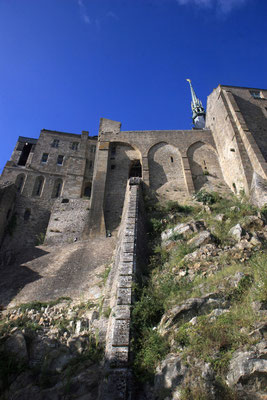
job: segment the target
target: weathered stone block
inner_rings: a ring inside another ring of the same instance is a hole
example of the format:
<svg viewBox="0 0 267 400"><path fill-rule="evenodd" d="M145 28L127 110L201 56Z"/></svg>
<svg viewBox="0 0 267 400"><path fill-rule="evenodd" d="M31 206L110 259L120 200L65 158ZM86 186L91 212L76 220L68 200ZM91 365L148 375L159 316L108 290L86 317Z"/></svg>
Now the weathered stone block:
<svg viewBox="0 0 267 400"><path fill-rule="evenodd" d="M118 288L117 293L117 305L130 305L131 303L131 288Z"/></svg>
<svg viewBox="0 0 267 400"><path fill-rule="evenodd" d="M128 362L128 358L129 348L127 347L112 347L110 355L110 365L112 368L125 367L127 366Z"/></svg>
<svg viewBox="0 0 267 400"><path fill-rule="evenodd" d="M113 341L112 345L115 346L129 346L130 336L130 321L128 320L115 320L115 323L113 335Z"/></svg>
<svg viewBox="0 0 267 400"><path fill-rule="evenodd" d="M129 275L133 273L133 263L129 262L131 263L121 263L119 267L119 271L120 275Z"/></svg>
<svg viewBox="0 0 267 400"><path fill-rule="evenodd" d="M122 319L127 320L125 319L130 319L130 312L131 310L130 305L117 305L114 309L115 318L118 319Z"/></svg>
<svg viewBox="0 0 267 400"><path fill-rule="evenodd" d="M124 276L119 276L118 287L121 288L130 288L132 285L133 280L133 276L131 275L127 275L129 276L122 275Z"/></svg>

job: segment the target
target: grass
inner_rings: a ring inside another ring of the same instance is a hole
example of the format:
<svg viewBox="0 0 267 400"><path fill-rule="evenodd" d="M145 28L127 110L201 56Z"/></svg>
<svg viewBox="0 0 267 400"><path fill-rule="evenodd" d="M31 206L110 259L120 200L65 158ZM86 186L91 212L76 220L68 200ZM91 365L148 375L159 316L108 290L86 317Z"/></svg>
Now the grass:
<svg viewBox="0 0 267 400"><path fill-rule="evenodd" d="M224 198L213 192L211 196L201 201L209 204L210 213L198 206L186 208L172 202L164 206L157 204L153 206L149 205L148 214L150 221L150 243L151 253L150 262L141 283L135 290L136 301L132 313L132 324L134 335L132 349L135 354L134 371L137 378L142 382L153 379L156 367L169 351L182 351L184 358L193 360L200 359L211 364L215 372L218 392L218 399L235 399L235 393L226 387L224 380L225 374L234 351L243 346L250 346L255 342L249 335L256 325L261 322L261 317L251 308L254 301L267 301L267 255L264 248L253 253L248 261L240 262L235 261L231 253L224 252L216 257L218 268L205 277L201 271L192 278L176 276L180 268L188 267L183 260L184 256L193 251L181 236L173 237L171 246L167 248L161 246L160 235L162 231L180 222L188 222L193 219L204 219L207 227L211 229L217 240L217 245L224 246L232 242L228 234L230 228L248 215L256 215L258 210L248 202L243 194L239 198L232 196ZM180 322L180 325L172 327L173 331L171 335L160 336L157 327L164 313L174 306L180 304L187 299L194 297L200 297L212 292L220 293L230 305L229 311L211 319L209 315L198 316L196 325ZM185 385L182 399L209 399L204 387L194 388ZM233 278L237 272L243 272L244 276L235 288ZM224 214L224 222L219 222L215 217L219 214ZM207 258L208 262L214 261Z"/></svg>

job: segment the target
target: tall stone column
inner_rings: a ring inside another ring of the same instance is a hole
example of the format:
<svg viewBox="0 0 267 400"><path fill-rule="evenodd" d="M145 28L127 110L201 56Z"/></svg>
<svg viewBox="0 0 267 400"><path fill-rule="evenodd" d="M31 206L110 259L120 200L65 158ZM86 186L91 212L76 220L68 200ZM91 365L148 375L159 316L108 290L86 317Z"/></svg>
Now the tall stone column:
<svg viewBox="0 0 267 400"><path fill-rule="evenodd" d="M95 169L92 188L91 205L88 225L85 229L83 237L97 237L106 236L106 229L104 217L104 212L105 190L107 172L109 151L109 142L101 141L98 145L96 156Z"/></svg>

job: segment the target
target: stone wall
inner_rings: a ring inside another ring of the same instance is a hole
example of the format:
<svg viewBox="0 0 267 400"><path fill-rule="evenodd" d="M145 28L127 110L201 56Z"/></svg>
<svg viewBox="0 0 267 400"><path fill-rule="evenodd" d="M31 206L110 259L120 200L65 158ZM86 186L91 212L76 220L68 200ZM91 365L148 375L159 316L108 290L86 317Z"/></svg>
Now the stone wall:
<svg viewBox="0 0 267 400"><path fill-rule="evenodd" d="M86 221L88 220L88 216L90 207L90 200L82 199L70 199L59 198L55 202L52 208L49 223L47 229L45 240L45 245L50 245L66 243L70 243L79 240L85 227Z"/></svg>
<svg viewBox="0 0 267 400"><path fill-rule="evenodd" d="M220 86L208 97L207 108L207 115L206 124L208 128L212 130L224 179L228 185L233 191L238 192L243 189L249 194L252 181L253 170L265 180L267 176L267 165L265 161L264 156L266 150L263 143L266 136L266 120L263 122L262 114L265 118L266 111L264 105L267 102L266 91L263 91L266 97L258 100L252 98L250 89L246 88L239 88L224 86ZM253 126L253 124L252 110L255 110L255 121Z"/></svg>
<svg viewBox="0 0 267 400"><path fill-rule="evenodd" d="M15 222L14 220L13 213L16 198L17 190L16 186L13 184L4 184L0 185L0 247L7 227L9 225L11 230L12 228L11 224Z"/></svg>
<svg viewBox="0 0 267 400"><path fill-rule="evenodd" d="M130 178L126 191L123 215L118 237L115 259L109 278L110 294L109 302L111 310L106 342L106 373L108 380L103 384L101 396L101 400L110 400L127 399L129 395L131 378L131 374L129 368L130 338L130 316L132 300L132 284L137 271L141 266L141 262L145 257L144 251L146 239L143 207L140 183L140 178Z"/></svg>
<svg viewBox="0 0 267 400"><path fill-rule="evenodd" d="M22 195L18 195L13 210L11 218L13 218L14 223L11 232L6 234L2 243L1 248L2 263L7 264L14 261L15 258L18 253L25 248L34 246L42 243L44 239L50 215L50 209L52 204L48 205L46 201L42 202L40 199L28 198Z"/></svg>
<svg viewBox="0 0 267 400"><path fill-rule="evenodd" d="M127 144L115 142L113 142L109 149L109 156L106 181L105 194L104 214L106 229L107 231L112 232L118 229L121 219L122 211L124 203L126 187L129 175L131 164L133 160L140 160L140 153Z"/></svg>

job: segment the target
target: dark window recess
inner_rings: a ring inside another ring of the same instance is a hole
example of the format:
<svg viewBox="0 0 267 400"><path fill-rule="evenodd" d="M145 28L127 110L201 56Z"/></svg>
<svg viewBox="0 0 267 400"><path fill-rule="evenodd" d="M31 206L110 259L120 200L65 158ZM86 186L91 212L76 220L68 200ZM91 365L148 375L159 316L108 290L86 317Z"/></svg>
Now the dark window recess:
<svg viewBox="0 0 267 400"><path fill-rule="evenodd" d="M22 150L18 163L18 165L25 166L29 155L32 147L33 145L29 143L25 143L22 149Z"/></svg>
<svg viewBox="0 0 267 400"><path fill-rule="evenodd" d="M71 149L74 150L78 150L79 142L72 142L71 145Z"/></svg>
<svg viewBox="0 0 267 400"><path fill-rule="evenodd" d="M48 153L43 153L41 161L42 163L46 163L48 159Z"/></svg>
<svg viewBox="0 0 267 400"><path fill-rule="evenodd" d="M90 198L91 196L91 184L87 184L84 189L84 196Z"/></svg>
<svg viewBox="0 0 267 400"><path fill-rule="evenodd" d="M117 165L112 164L111 166L111 170L114 170L116 166Z"/></svg>
<svg viewBox="0 0 267 400"><path fill-rule="evenodd" d="M96 149L96 147L97 146L93 145L91 147L91 153L95 153Z"/></svg>
<svg viewBox="0 0 267 400"><path fill-rule="evenodd" d="M62 199L61 203L69 203L69 199L65 198L63 199Z"/></svg>
<svg viewBox="0 0 267 400"><path fill-rule="evenodd" d="M142 168L141 164L139 160L134 160L131 165L129 173L129 178L132 177L142 177Z"/></svg>
<svg viewBox="0 0 267 400"><path fill-rule="evenodd" d="M52 197L51 195L52 198L56 198L60 197L63 183L62 180L63 179L56 179L56 182L55 180L53 189L52 193Z"/></svg>
<svg viewBox="0 0 267 400"><path fill-rule="evenodd" d="M58 165L62 165L63 163L64 156L62 155L58 155L57 159L57 163Z"/></svg>
<svg viewBox="0 0 267 400"><path fill-rule="evenodd" d="M173 163L173 160L174 162L172 155L170 158L172 163Z"/></svg>
<svg viewBox="0 0 267 400"><path fill-rule="evenodd" d="M235 152L235 149L233 148L230 149L231 152Z"/></svg>
<svg viewBox="0 0 267 400"><path fill-rule="evenodd" d="M261 96L261 92L259 91L250 91L250 95L251 94L253 98L257 99L261 99L262 97Z"/></svg>
<svg viewBox="0 0 267 400"><path fill-rule="evenodd" d="M58 148L59 146L59 140L58 139L54 139L51 145L53 148Z"/></svg>
<svg viewBox="0 0 267 400"><path fill-rule="evenodd" d="M20 193L22 190L25 177L25 175L23 174L21 174L17 176L15 184L16 184L18 192Z"/></svg>
<svg viewBox="0 0 267 400"><path fill-rule="evenodd" d="M30 217L31 213L30 209L26 209L24 213L24 221L28 221Z"/></svg>
<svg viewBox="0 0 267 400"><path fill-rule="evenodd" d="M116 147L117 146L113 145L111 147L111 156L115 156L116 152Z"/></svg>
<svg viewBox="0 0 267 400"><path fill-rule="evenodd" d="M42 190L44 182L44 178L40 176L41 177L37 177L35 183L33 191L33 196L37 196L40 197L41 195Z"/></svg>
<svg viewBox="0 0 267 400"><path fill-rule="evenodd" d="M90 170L93 166L93 162L91 161L90 161L89 166Z"/></svg>

